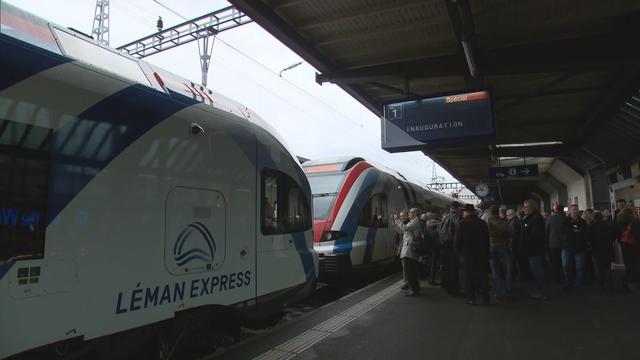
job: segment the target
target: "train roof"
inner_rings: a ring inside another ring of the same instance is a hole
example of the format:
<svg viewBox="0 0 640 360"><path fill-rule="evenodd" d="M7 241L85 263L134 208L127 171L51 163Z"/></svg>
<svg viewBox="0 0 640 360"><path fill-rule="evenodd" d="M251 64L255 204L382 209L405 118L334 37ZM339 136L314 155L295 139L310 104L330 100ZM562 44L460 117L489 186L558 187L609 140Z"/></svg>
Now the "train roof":
<svg viewBox="0 0 640 360"><path fill-rule="evenodd" d="M353 156L345 156L341 157L335 157L311 160L304 162L303 167L307 169L313 169L316 171L308 171L308 173L334 171L345 171L351 168L356 164L362 161L365 161L378 169L391 175L403 181L410 182L403 174L386 166L361 157Z"/></svg>
<svg viewBox="0 0 640 360"><path fill-rule="evenodd" d="M335 157L311 160L304 162L302 166L308 174L315 173L335 171L344 171L348 170L360 162L364 161L370 164L379 170L391 175L399 180L411 183L406 177L399 172L392 169L386 166L366 159L362 157L352 156L345 156L341 157Z"/></svg>
<svg viewBox="0 0 640 360"><path fill-rule="evenodd" d="M158 91L163 92L176 99L180 95L229 113L234 114L267 131L279 141L293 154L285 141L271 125L249 108L221 94L215 92L203 86L161 68L117 50L103 45L95 41L90 37L76 30L57 25L5 2L0 2L0 33L15 38L52 53L63 56L134 84L139 84Z"/></svg>
<svg viewBox="0 0 640 360"><path fill-rule="evenodd" d="M375 167L379 170L389 174L399 180L426 190L432 192L434 196L438 197L444 201L460 201L446 194L439 191L420 184L407 178L399 172L392 169L386 166L366 159L362 157L352 156L343 156L341 157L335 157L309 160L303 163L302 165L307 175L325 172L342 171L347 171L361 161L366 161Z"/></svg>

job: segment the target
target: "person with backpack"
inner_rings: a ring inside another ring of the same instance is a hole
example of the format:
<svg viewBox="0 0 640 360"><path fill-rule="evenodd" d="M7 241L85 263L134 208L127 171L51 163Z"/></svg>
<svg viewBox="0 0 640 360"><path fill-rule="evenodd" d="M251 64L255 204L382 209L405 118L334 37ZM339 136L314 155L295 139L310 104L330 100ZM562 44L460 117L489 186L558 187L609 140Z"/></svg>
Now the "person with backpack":
<svg viewBox="0 0 640 360"><path fill-rule="evenodd" d="M428 244L429 258L430 258L429 265L430 266L429 273L429 285L437 285L436 277L441 259L441 245L439 239L439 228L440 222L437 218L437 215L432 212L428 212L424 214L425 228L424 235Z"/></svg>
<svg viewBox="0 0 640 360"><path fill-rule="evenodd" d="M441 221L438 233L438 238L442 247L442 259L441 286L446 289L450 295L459 295L459 257L454 247L455 232L462 217L460 203L454 201L451 205L449 211Z"/></svg>

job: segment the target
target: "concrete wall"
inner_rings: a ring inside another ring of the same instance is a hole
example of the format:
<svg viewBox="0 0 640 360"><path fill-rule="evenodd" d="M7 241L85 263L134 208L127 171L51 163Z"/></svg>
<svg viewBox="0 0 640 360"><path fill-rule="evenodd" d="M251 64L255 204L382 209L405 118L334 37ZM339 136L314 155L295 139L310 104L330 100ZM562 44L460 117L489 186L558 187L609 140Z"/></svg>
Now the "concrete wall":
<svg viewBox="0 0 640 360"><path fill-rule="evenodd" d="M567 194L567 204L577 204L581 210L585 209L592 206L592 202L588 190L588 181L586 178L575 171L570 167L560 160L556 160L549 169L548 173L566 186Z"/></svg>
<svg viewBox="0 0 640 360"><path fill-rule="evenodd" d="M567 190L565 185L548 173L544 173L536 185L549 196L546 197L547 206L550 207L552 203L556 203L567 204Z"/></svg>
<svg viewBox="0 0 640 360"><path fill-rule="evenodd" d="M589 172L589 176L591 188L591 192L593 201L593 208L601 210L610 208L608 186L607 173L605 169L599 168Z"/></svg>

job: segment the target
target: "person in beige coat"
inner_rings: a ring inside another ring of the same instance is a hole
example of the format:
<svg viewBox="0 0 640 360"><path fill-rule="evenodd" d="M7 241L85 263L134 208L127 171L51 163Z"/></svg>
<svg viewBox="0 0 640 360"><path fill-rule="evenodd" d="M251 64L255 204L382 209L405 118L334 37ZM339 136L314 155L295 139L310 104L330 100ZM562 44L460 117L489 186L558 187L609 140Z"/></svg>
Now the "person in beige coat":
<svg viewBox="0 0 640 360"><path fill-rule="evenodd" d="M400 253L403 269L403 276L405 281L409 286L409 291L404 295L411 296L418 296L420 289L420 285L418 277L418 256L416 248L422 232L422 225L418 216L418 209L412 208L409 212L409 222L405 225L398 216L394 214L394 226L399 233L402 233L402 245Z"/></svg>

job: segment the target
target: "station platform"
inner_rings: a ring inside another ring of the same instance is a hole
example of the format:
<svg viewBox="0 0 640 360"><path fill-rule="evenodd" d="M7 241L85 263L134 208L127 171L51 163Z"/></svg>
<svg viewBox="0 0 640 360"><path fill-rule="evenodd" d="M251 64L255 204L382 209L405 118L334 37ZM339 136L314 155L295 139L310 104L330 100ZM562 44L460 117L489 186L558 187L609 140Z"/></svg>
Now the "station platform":
<svg viewBox="0 0 640 360"><path fill-rule="evenodd" d="M544 301L531 300L525 296L528 284L515 283L514 292L522 295L513 300L494 302L489 306L468 306L462 297L450 297L442 288L429 286L423 281L420 297L405 297L400 290L401 280L399 274L395 274L281 327L242 342L225 352L206 359L405 359L523 359L542 360L565 359L614 359L637 358L638 335L640 330L640 297L635 294L617 292L606 294L587 289L577 292L565 293L557 286L548 289L549 300Z"/></svg>

